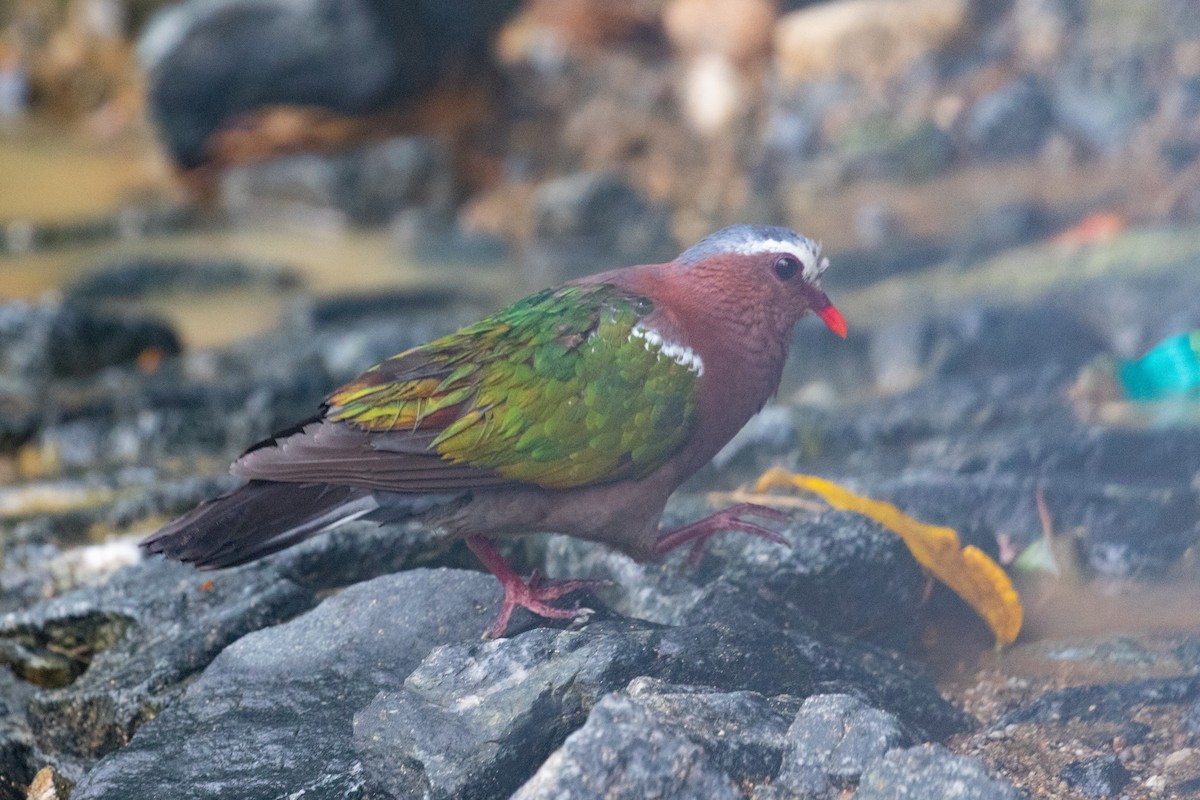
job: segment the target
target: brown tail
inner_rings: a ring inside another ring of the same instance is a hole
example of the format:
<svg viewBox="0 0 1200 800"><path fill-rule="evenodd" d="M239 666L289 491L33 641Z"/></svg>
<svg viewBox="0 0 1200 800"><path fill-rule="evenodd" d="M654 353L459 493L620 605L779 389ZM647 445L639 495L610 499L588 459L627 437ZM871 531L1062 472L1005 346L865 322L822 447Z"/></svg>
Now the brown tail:
<svg viewBox="0 0 1200 800"><path fill-rule="evenodd" d="M141 547L146 554L161 554L169 558L193 564L202 569L213 569L239 565L281 550L342 523L357 519L379 509L379 504L370 491L362 488L324 484L303 484L254 480L221 496L203 503L165 526L142 542Z"/></svg>

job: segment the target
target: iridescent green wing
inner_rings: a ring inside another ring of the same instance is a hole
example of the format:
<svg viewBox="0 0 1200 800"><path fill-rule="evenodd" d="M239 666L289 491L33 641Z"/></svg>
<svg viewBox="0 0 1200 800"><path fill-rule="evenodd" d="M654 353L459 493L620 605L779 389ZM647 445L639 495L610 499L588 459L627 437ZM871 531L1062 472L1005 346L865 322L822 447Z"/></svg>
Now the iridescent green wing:
<svg viewBox="0 0 1200 800"><path fill-rule="evenodd" d="M540 292L472 326L383 362L329 396L327 418L372 432L410 432L446 462L491 470L506 478L556 489L648 475L685 442L694 427L699 365L679 356L641 323L653 310L653 302L609 285L576 285Z"/></svg>

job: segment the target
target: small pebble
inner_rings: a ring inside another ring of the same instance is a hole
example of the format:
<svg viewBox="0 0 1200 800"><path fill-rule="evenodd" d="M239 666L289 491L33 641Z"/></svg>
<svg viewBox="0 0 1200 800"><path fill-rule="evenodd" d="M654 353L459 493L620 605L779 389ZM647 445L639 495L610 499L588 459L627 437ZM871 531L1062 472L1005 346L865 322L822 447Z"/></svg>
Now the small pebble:
<svg viewBox="0 0 1200 800"><path fill-rule="evenodd" d="M1144 783L1145 787L1152 791L1162 791L1166 785L1166 780L1164 776L1157 774L1147 777Z"/></svg>
<svg viewBox="0 0 1200 800"><path fill-rule="evenodd" d="M1165 757L1164 764L1165 768L1170 768L1188 761L1193 756L1193 750L1189 748L1181 748L1169 754Z"/></svg>

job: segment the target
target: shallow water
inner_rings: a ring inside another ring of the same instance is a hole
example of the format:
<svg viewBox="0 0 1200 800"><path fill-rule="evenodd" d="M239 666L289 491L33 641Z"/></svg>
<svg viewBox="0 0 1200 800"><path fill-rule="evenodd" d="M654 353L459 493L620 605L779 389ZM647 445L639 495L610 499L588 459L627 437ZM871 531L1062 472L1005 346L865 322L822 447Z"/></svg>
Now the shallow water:
<svg viewBox="0 0 1200 800"><path fill-rule="evenodd" d="M365 230L344 226L306 226L301 219L274 226L209 226L205 229L150 236L133 235L101 241L41 248L13 255L0 255L0 299L32 299L66 287L94 269L140 259L222 259L284 268L299 278L299 288L283 291L266 287L243 287L181 296L163 295L110 303L116 308L161 315L175 326L185 346L215 346L274 328L288 304L301 295L319 296L393 288L453 287L467 293L509 300L513 276L506 270L487 267L417 265L400 258L386 229ZM182 194L154 140L139 137L116 145L101 145L65 132L44 121L0 132L0 226L68 225L92 219L110 219L132 205L171 206L182 201Z"/></svg>

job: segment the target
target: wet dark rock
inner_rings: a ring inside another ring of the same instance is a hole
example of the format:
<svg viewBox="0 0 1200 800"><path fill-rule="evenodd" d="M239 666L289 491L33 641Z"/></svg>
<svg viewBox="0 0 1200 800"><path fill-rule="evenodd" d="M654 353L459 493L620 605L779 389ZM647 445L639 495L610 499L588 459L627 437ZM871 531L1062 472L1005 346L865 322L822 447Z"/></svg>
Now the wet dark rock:
<svg viewBox="0 0 1200 800"><path fill-rule="evenodd" d="M1011 158L1035 154L1053 129L1055 121L1052 105L1045 92L1030 80L1021 78L980 99L967 113L964 128L962 133L966 149L976 158L990 160Z"/></svg>
<svg viewBox="0 0 1200 800"><path fill-rule="evenodd" d="M569 736L534 775L512 795L513 800L548 800L616 797L709 798L716 800L735 800L741 797L732 778L708 758L704 749L649 710L628 698L614 694L603 697L592 710L585 724ZM411 796L390 794L386 797Z"/></svg>
<svg viewBox="0 0 1200 800"><path fill-rule="evenodd" d="M124 746L137 728L160 711L181 691L180 682L203 669L223 648L252 630L278 623L310 607L316 601L312 594L286 579L267 562L208 577L185 565L155 560L124 569L103 586L83 588L0 618L0 640L21 649L27 656L11 667L21 676L53 686L36 693L29 706L29 721L41 749L67 764L84 764ZM52 656L63 662L54 672L31 672Z"/></svg>
<svg viewBox="0 0 1200 800"><path fill-rule="evenodd" d="M1024 800L1025 794L1007 782L992 776L980 760L952 754L941 745L924 745L905 749L893 749L869 767L862 776L855 800L898 800L917 797L940 798L947 800Z"/></svg>
<svg viewBox="0 0 1200 800"><path fill-rule="evenodd" d="M830 254L831 263L837 268L830 270L824 284L831 292L841 288L855 288L889 277L922 269L945 260L951 252L945 241L923 238L901 237L890 241L886 247L871 247L837 251Z"/></svg>
<svg viewBox="0 0 1200 800"><path fill-rule="evenodd" d="M1193 701L1184 712L1181 722L1185 731L1192 734L1200 734L1200 701Z"/></svg>
<svg viewBox="0 0 1200 800"><path fill-rule="evenodd" d="M24 685L9 672L0 667L0 800L26 800L25 788L32 779L37 769L33 750L34 740L25 718L24 706L30 693L28 685Z"/></svg>
<svg viewBox="0 0 1200 800"><path fill-rule="evenodd" d="M47 687L33 694L28 716L40 749L75 778L96 759L125 745L138 727L176 699L186 681L200 671L229 644L252 631L289 619L317 602L317 593L400 569L436 549L433 533L423 529L385 528L366 525L348 525L251 566L206 575L187 566L155 559L120 571L102 586L83 588L0 618L0 663L32 684Z"/></svg>
<svg viewBox="0 0 1200 800"><path fill-rule="evenodd" d="M854 789L866 769L890 749L915 744L914 737L895 716L872 707L853 696L831 694L808 697L787 732L788 745L776 783L804 797L838 797L843 790Z"/></svg>
<svg viewBox="0 0 1200 800"><path fill-rule="evenodd" d="M351 743L351 717L381 691L399 689L405 677L434 647L477 638L497 609L501 590L493 578L482 573L440 570L415 570L359 584L327 599L312 612L281 625L245 636L224 650L174 702L141 728L127 746L100 762L71 795L74 800L146 800L167 796L179 798L275 798L298 791L314 797L360 797L367 778Z"/></svg>
<svg viewBox="0 0 1200 800"><path fill-rule="evenodd" d="M155 350L167 356L179 354L180 346L176 335L166 323L148 317L122 317L94 311L74 305L45 301L35 304L22 302L0 303L0 372L36 378L89 376L106 367L131 363L146 350Z"/></svg>
<svg viewBox="0 0 1200 800"><path fill-rule="evenodd" d="M283 267L266 265L252 265L229 259L203 259L199 260L156 258L145 258L99 266L75 281L66 290L66 297L75 300L87 300L143 297L148 295L172 293L201 293L255 287L290 289L299 286L299 276Z"/></svg>
<svg viewBox="0 0 1200 800"><path fill-rule="evenodd" d="M237 219L250 219L271 213L287 215L297 206L342 211L353 223L376 224L385 222L404 209L416 206L445 207L452 197L453 177L448 154L436 141L422 137L398 137L348 151L331 154L303 154L280 157L264 163L237 166L226 170L221 177L222 205Z"/></svg>
<svg viewBox="0 0 1200 800"><path fill-rule="evenodd" d="M997 728L1010 724L1033 723L1041 724L1060 723L1075 720L1101 720L1119 722L1126 720L1131 709L1144 705L1174 705L1193 702L1200 697L1200 676L1183 676L1168 678L1154 678L1069 688L1045 693L1026 706L1009 712L994 724Z"/></svg>
<svg viewBox="0 0 1200 800"><path fill-rule="evenodd" d="M751 610L762 619L784 626L796 618L809 618L829 629L902 650L910 649L918 630L919 606L923 580L921 572L898 537L866 519L849 513L836 512L816 517L806 516L779 530L793 545L789 548L752 537L730 534L712 541L699 567L688 566L682 559L642 564L598 545L566 537L553 537L544 543L543 567L549 575L584 575L612 580L613 586L596 593L620 613L665 624L680 624L699 605L734 605ZM666 525L680 524L713 511L703 499L686 496L673 501Z"/></svg>
<svg viewBox="0 0 1200 800"><path fill-rule="evenodd" d="M126 207L117 212L98 217L88 217L66 221L56 220L43 221L15 220L0 228L0 253L16 254L63 246L77 246L113 240L123 237L127 239L156 234L180 233L203 225L203 215L190 205L168 206L147 205Z"/></svg>
<svg viewBox="0 0 1200 800"><path fill-rule="evenodd" d="M951 136L928 120L914 126L903 126L887 121L874 121L853 129L836 144L847 179L905 178L914 180L929 177L946 169L954 159L954 145Z"/></svg>
<svg viewBox="0 0 1200 800"><path fill-rule="evenodd" d="M393 239L402 258L423 264L442 265L450 264L495 265L505 263L509 255L507 243L499 236L467 230L455 220L427 208L412 208L401 212L392 220L390 228Z"/></svg>
<svg viewBox="0 0 1200 800"><path fill-rule="evenodd" d="M927 470L894 480L886 478L871 482L872 494L891 500L916 517L937 524L952 525L964 533L1008 531L1032 537L1042 530L1035 499L1039 490L1043 492L1056 532L1084 527L1078 544L1090 569L1105 577L1162 576L1200 535L1195 526L1199 514L1194 494L1186 488L1124 486L1099 482L1096 477L1031 473L990 475L984 469L975 474L955 475ZM978 543L985 543L987 537L971 536Z"/></svg>
<svg viewBox="0 0 1200 800"><path fill-rule="evenodd" d="M624 180L612 174L584 172L552 180L540 187L535 200L534 237L529 256L534 274L526 277L539 286L623 265L669 261L679 253L678 244L671 231L671 219L667 209L649 202Z"/></svg>
<svg viewBox="0 0 1200 800"><path fill-rule="evenodd" d="M964 260L978 259L990 256L1009 248L1025 245L1046 235L1053 230L1053 221L1047 209L1034 201L1014 201L982 212L972 221L968 230L961 235L958 248Z"/></svg>
<svg viewBox="0 0 1200 800"><path fill-rule="evenodd" d="M1119 52L1103 57L1080 51L1055 71L1056 82L1053 88L1055 114L1063 128L1096 150L1114 153L1127 146L1134 129L1158 107L1159 91L1152 85L1160 79L1152 76L1150 64L1139 54L1131 51Z"/></svg>
<svg viewBox="0 0 1200 800"><path fill-rule="evenodd" d="M894 711L936 737L961 728L965 720L896 658L838 637L825 638L798 629L783 631L739 612L733 618L715 610L709 615L722 619L663 629L629 621L597 622L580 631L535 630L497 642L448 646L435 651L408 677L402 690L384 692L356 718L356 742L367 771L367 785L396 797L412 796L469 798L502 796L515 790L584 720L598 698L642 675L670 682L710 686L719 691L751 691L766 695L807 695L819 691L853 690Z"/></svg>
<svg viewBox="0 0 1200 800"><path fill-rule="evenodd" d="M1060 776L1063 781L1086 797L1116 797L1132 777L1114 754L1107 754L1069 763L1061 772Z"/></svg>
<svg viewBox="0 0 1200 800"><path fill-rule="evenodd" d="M947 351L938 371L945 376L970 372L990 374L1018 371L1029 367L1034 358L1039 365L1051 364L1075 370L1106 350L1107 343L1086 320L1082 319L1069 308L1046 302L1026 308L984 308L967 310L945 321L946 328L939 335L939 348Z"/></svg>
<svg viewBox="0 0 1200 800"><path fill-rule="evenodd" d="M646 710L663 726L682 733L692 742L701 746L714 764L738 783L759 783L778 772L786 741L789 721L800 701L788 696L769 698L754 692L718 692L706 687L674 685L650 678L637 678L625 689L630 701Z"/></svg>
<svg viewBox="0 0 1200 800"><path fill-rule="evenodd" d="M806 516L782 531L792 545L789 549L755 538L725 542L701 568L700 581L714 581L708 596L702 595L699 603L735 602L782 626L799 616L809 617L825 628L901 651L911 650L918 636L923 579L921 571L897 535L858 515L847 512L832 512L815 517Z"/></svg>
<svg viewBox="0 0 1200 800"><path fill-rule="evenodd" d="M392 3L369 0L311 0L281 4L263 0L224 2L192 0L163 9L148 25L139 44L139 56L149 76L149 103L172 155L185 168L199 166L207 157L206 143L211 134L238 115L272 103L318 106L343 114L362 114L409 102L431 86L453 65L471 63L487 50L486 41L517 5L516 0Z"/></svg>
<svg viewBox="0 0 1200 800"><path fill-rule="evenodd" d="M458 299L458 292L451 288L437 288L429 287L374 291L367 293L346 293L315 299L311 302L309 313L312 324L318 328L339 325L343 326L361 323L364 318L374 316L396 318L403 317L418 311L426 313L444 311Z"/></svg>

